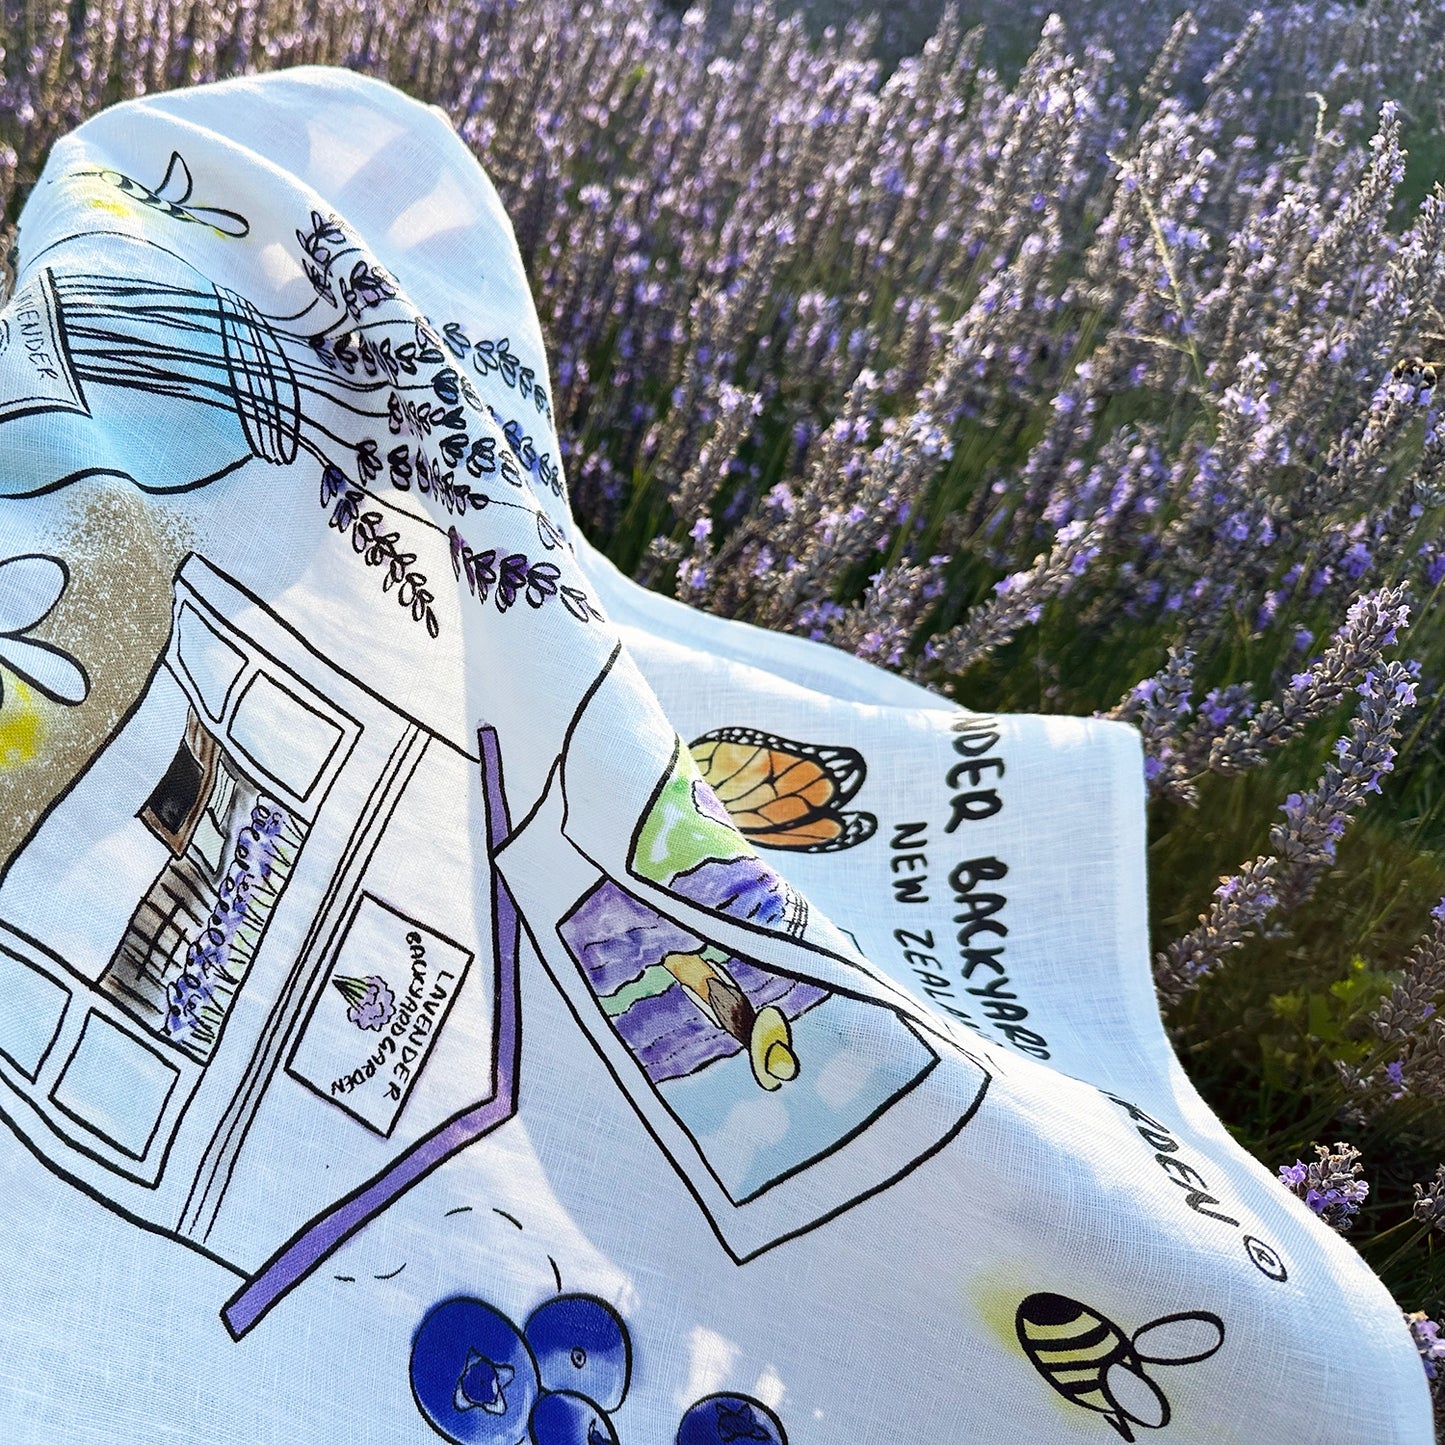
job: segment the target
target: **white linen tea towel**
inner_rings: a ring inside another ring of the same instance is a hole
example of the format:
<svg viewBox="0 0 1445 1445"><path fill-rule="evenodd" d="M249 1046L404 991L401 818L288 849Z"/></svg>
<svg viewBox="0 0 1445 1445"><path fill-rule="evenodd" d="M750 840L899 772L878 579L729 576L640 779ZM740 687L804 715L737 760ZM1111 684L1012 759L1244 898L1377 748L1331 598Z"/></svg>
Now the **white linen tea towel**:
<svg viewBox="0 0 1445 1445"><path fill-rule="evenodd" d="M103 113L58 144L21 218L16 288L0 323L0 1128L1 1439L25 1442L554 1445L893 1445L897 1442L1427 1442L1426 1380L1399 1311L1353 1251L1234 1144L1183 1076L1161 1029L1146 952L1143 775L1137 733L1107 721L969 713L831 649L705 616L635 588L585 543L570 518L538 324L508 221L485 175L440 114L347 72L301 70L142 99Z"/></svg>

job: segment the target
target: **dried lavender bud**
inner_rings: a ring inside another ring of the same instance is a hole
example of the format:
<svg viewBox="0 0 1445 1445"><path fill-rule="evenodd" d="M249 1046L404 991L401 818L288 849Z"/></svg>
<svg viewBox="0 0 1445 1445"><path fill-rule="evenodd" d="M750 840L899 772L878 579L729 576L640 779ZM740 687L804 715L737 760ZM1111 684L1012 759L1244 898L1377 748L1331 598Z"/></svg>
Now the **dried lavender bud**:
<svg viewBox="0 0 1445 1445"><path fill-rule="evenodd" d="M1445 1339L1440 1338L1440 1325L1424 1312L1405 1313L1405 1318L1431 1386L1433 1395L1438 1397L1442 1363L1445 1363Z"/></svg>
<svg viewBox="0 0 1445 1445"><path fill-rule="evenodd" d="M925 646L920 672L956 676L1012 638L1022 627L1039 621L1046 603L1067 593L1099 554L1097 532L1083 522L1070 522L1060 529L1050 552L1038 558L1030 568L1007 576L995 585L995 597L974 607L961 623Z"/></svg>
<svg viewBox="0 0 1445 1445"><path fill-rule="evenodd" d="M1414 1184L1415 1203L1412 1208L1413 1218L1445 1231L1445 1164L1437 1167L1436 1174L1429 1185Z"/></svg>
<svg viewBox="0 0 1445 1445"><path fill-rule="evenodd" d="M1369 793L1380 792L1380 779L1393 768L1398 724L1403 713L1415 704L1415 679L1405 665L1392 661L1377 673L1370 672L1356 690L1362 701L1348 733L1335 742L1336 762L1328 762L1316 787L1306 794L1290 794L1281 809L1286 819L1272 826L1269 840L1274 852L1245 865L1237 876L1224 879L1215 891L1213 904L1196 927L1156 956L1156 982L1165 1000L1177 1000L1242 945L1277 908L1289 912L1305 900L1334 861L1337 844Z"/></svg>
<svg viewBox="0 0 1445 1445"><path fill-rule="evenodd" d="M1193 652L1186 647L1170 646L1167 664L1159 673L1138 683L1107 716L1118 720L1138 723L1144 744L1146 785L1150 795L1187 803L1197 801L1197 789L1184 773L1187 762L1184 755L1183 738L1186 722L1193 711Z"/></svg>
<svg viewBox="0 0 1445 1445"><path fill-rule="evenodd" d="M928 610L947 590L943 571L949 557L935 554L924 567L906 564L874 574L861 602L839 612L826 631L826 640L863 658L897 668L904 663L910 645Z"/></svg>
<svg viewBox="0 0 1445 1445"><path fill-rule="evenodd" d="M1236 875L1222 879L1214 893L1214 902L1195 928L1155 956L1155 983L1165 1003L1174 1003L1223 963L1228 954L1242 947L1278 905L1281 867L1277 858L1264 856L1245 864Z"/></svg>
<svg viewBox="0 0 1445 1445"><path fill-rule="evenodd" d="M1339 1142L1331 1148L1321 1144L1314 1144L1317 1160L1308 1164L1298 1161L1279 1168L1278 1175L1282 1184L1303 1201L1326 1223L1340 1232L1346 1232L1369 1192L1369 1185L1361 1177L1360 1151L1347 1143Z"/></svg>

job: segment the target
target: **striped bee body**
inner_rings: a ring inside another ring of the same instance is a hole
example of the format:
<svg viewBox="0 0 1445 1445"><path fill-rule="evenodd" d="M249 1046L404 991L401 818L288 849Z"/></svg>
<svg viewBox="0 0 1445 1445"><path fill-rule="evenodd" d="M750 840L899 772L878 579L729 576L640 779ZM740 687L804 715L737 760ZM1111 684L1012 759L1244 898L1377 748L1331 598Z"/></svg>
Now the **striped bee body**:
<svg viewBox="0 0 1445 1445"><path fill-rule="evenodd" d="M1219 1317L1206 1311L1166 1315L1143 1326L1131 1337L1096 1309L1059 1294L1043 1292L1028 1295L1017 1308L1015 1323L1018 1340L1028 1360L1053 1389L1075 1406L1101 1414L1127 1443L1135 1440L1132 1427L1159 1429L1170 1423L1171 1408L1166 1396L1145 1370L1148 1365L1178 1365L1197 1362L1213 1354L1223 1343L1224 1327Z"/></svg>

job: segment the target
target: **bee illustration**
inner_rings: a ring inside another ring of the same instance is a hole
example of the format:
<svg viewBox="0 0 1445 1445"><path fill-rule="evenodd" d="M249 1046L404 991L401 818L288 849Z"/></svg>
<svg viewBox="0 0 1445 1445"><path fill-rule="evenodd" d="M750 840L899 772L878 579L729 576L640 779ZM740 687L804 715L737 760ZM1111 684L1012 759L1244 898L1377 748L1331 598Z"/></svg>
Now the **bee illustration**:
<svg viewBox="0 0 1445 1445"><path fill-rule="evenodd" d="M1157 1430L1169 1424L1171 1409L1166 1396L1146 1373L1146 1365L1184 1365L1204 1360L1216 1352L1224 1341L1224 1322L1208 1311L1169 1314L1144 1325L1131 1336L1091 1307L1055 1293L1041 1292L1028 1295L1017 1308L1015 1323L1018 1339L1028 1359L1053 1389L1081 1408L1100 1413L1127 1443L1135 1440L1131 1426Z"/></svg>
<svg viewBox="0 0 1445 1445"><path fill-rule="evenodd" d="M87 169L76 174L98 177L120 190L124 195L173 219L208 226L221 235L237 239L247 236L250 229L248 220L235 211L192 203L193 180L187 164L178 151L172 151L164 178L155 189L123 173L109 168Z"/></svg>
<svg viewBox="0 0 1445 1445"><path fill-rule="evenodd" d="M710 731L692 742L688 748L703 777L738 828L755 846L818 853L842 851L865 841L875 833L878 822L872 813L843 811L866 779L866 764L857 749L795 742L747 727L724 727Z"/></svg>

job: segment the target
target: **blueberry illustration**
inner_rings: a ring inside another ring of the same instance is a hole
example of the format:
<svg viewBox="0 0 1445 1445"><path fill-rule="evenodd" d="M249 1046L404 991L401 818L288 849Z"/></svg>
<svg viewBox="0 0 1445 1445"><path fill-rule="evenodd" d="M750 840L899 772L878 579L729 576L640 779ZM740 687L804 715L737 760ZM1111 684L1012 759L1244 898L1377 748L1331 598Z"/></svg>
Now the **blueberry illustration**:
<svg viewBox="0 0 1445 1445"><path fill-rule="evenodd" d="M627 1327L616 1311L602 1300L587 1295L571 1294L556 1296L537 1308L526 1323L525 1336L535 1357L543 1390L573 1392L593 1400L604 1413L615 1411L625 1398L630 1377L631 1349Z"/></svg>
<svg viewBox="0 0 1445 1445"><path fill-rule="evenodd" d="M533 1409L530 1424L532 1445L618 1445L618 1437L606 1413L600 1410L593 1401L575 1393L563 1391L541 1395Z"/></svg>
<svg viewBox="0 0 1445 1445"><path fill-rule="evenodd" d="M523 1445L527 1438L528 1422L539 1393L536 1365L524 1338L506 1316L479 1300L459 1296L439 1303L429 1311L414 1335L410 1367L412 1388L417 1404L430 1425L453 1445Z"/></svg>
<svg viewBox="0 0 1445 1445"><path fill-rule="evenodd" d="M773 1412L759 1402L746 1396L718 1394L697 1401L685 1412L676 1437L676 1445L741 1445L745 1442L756 1442L760 1445L787 1445L787 1436L781 1423Z"/></svg>

